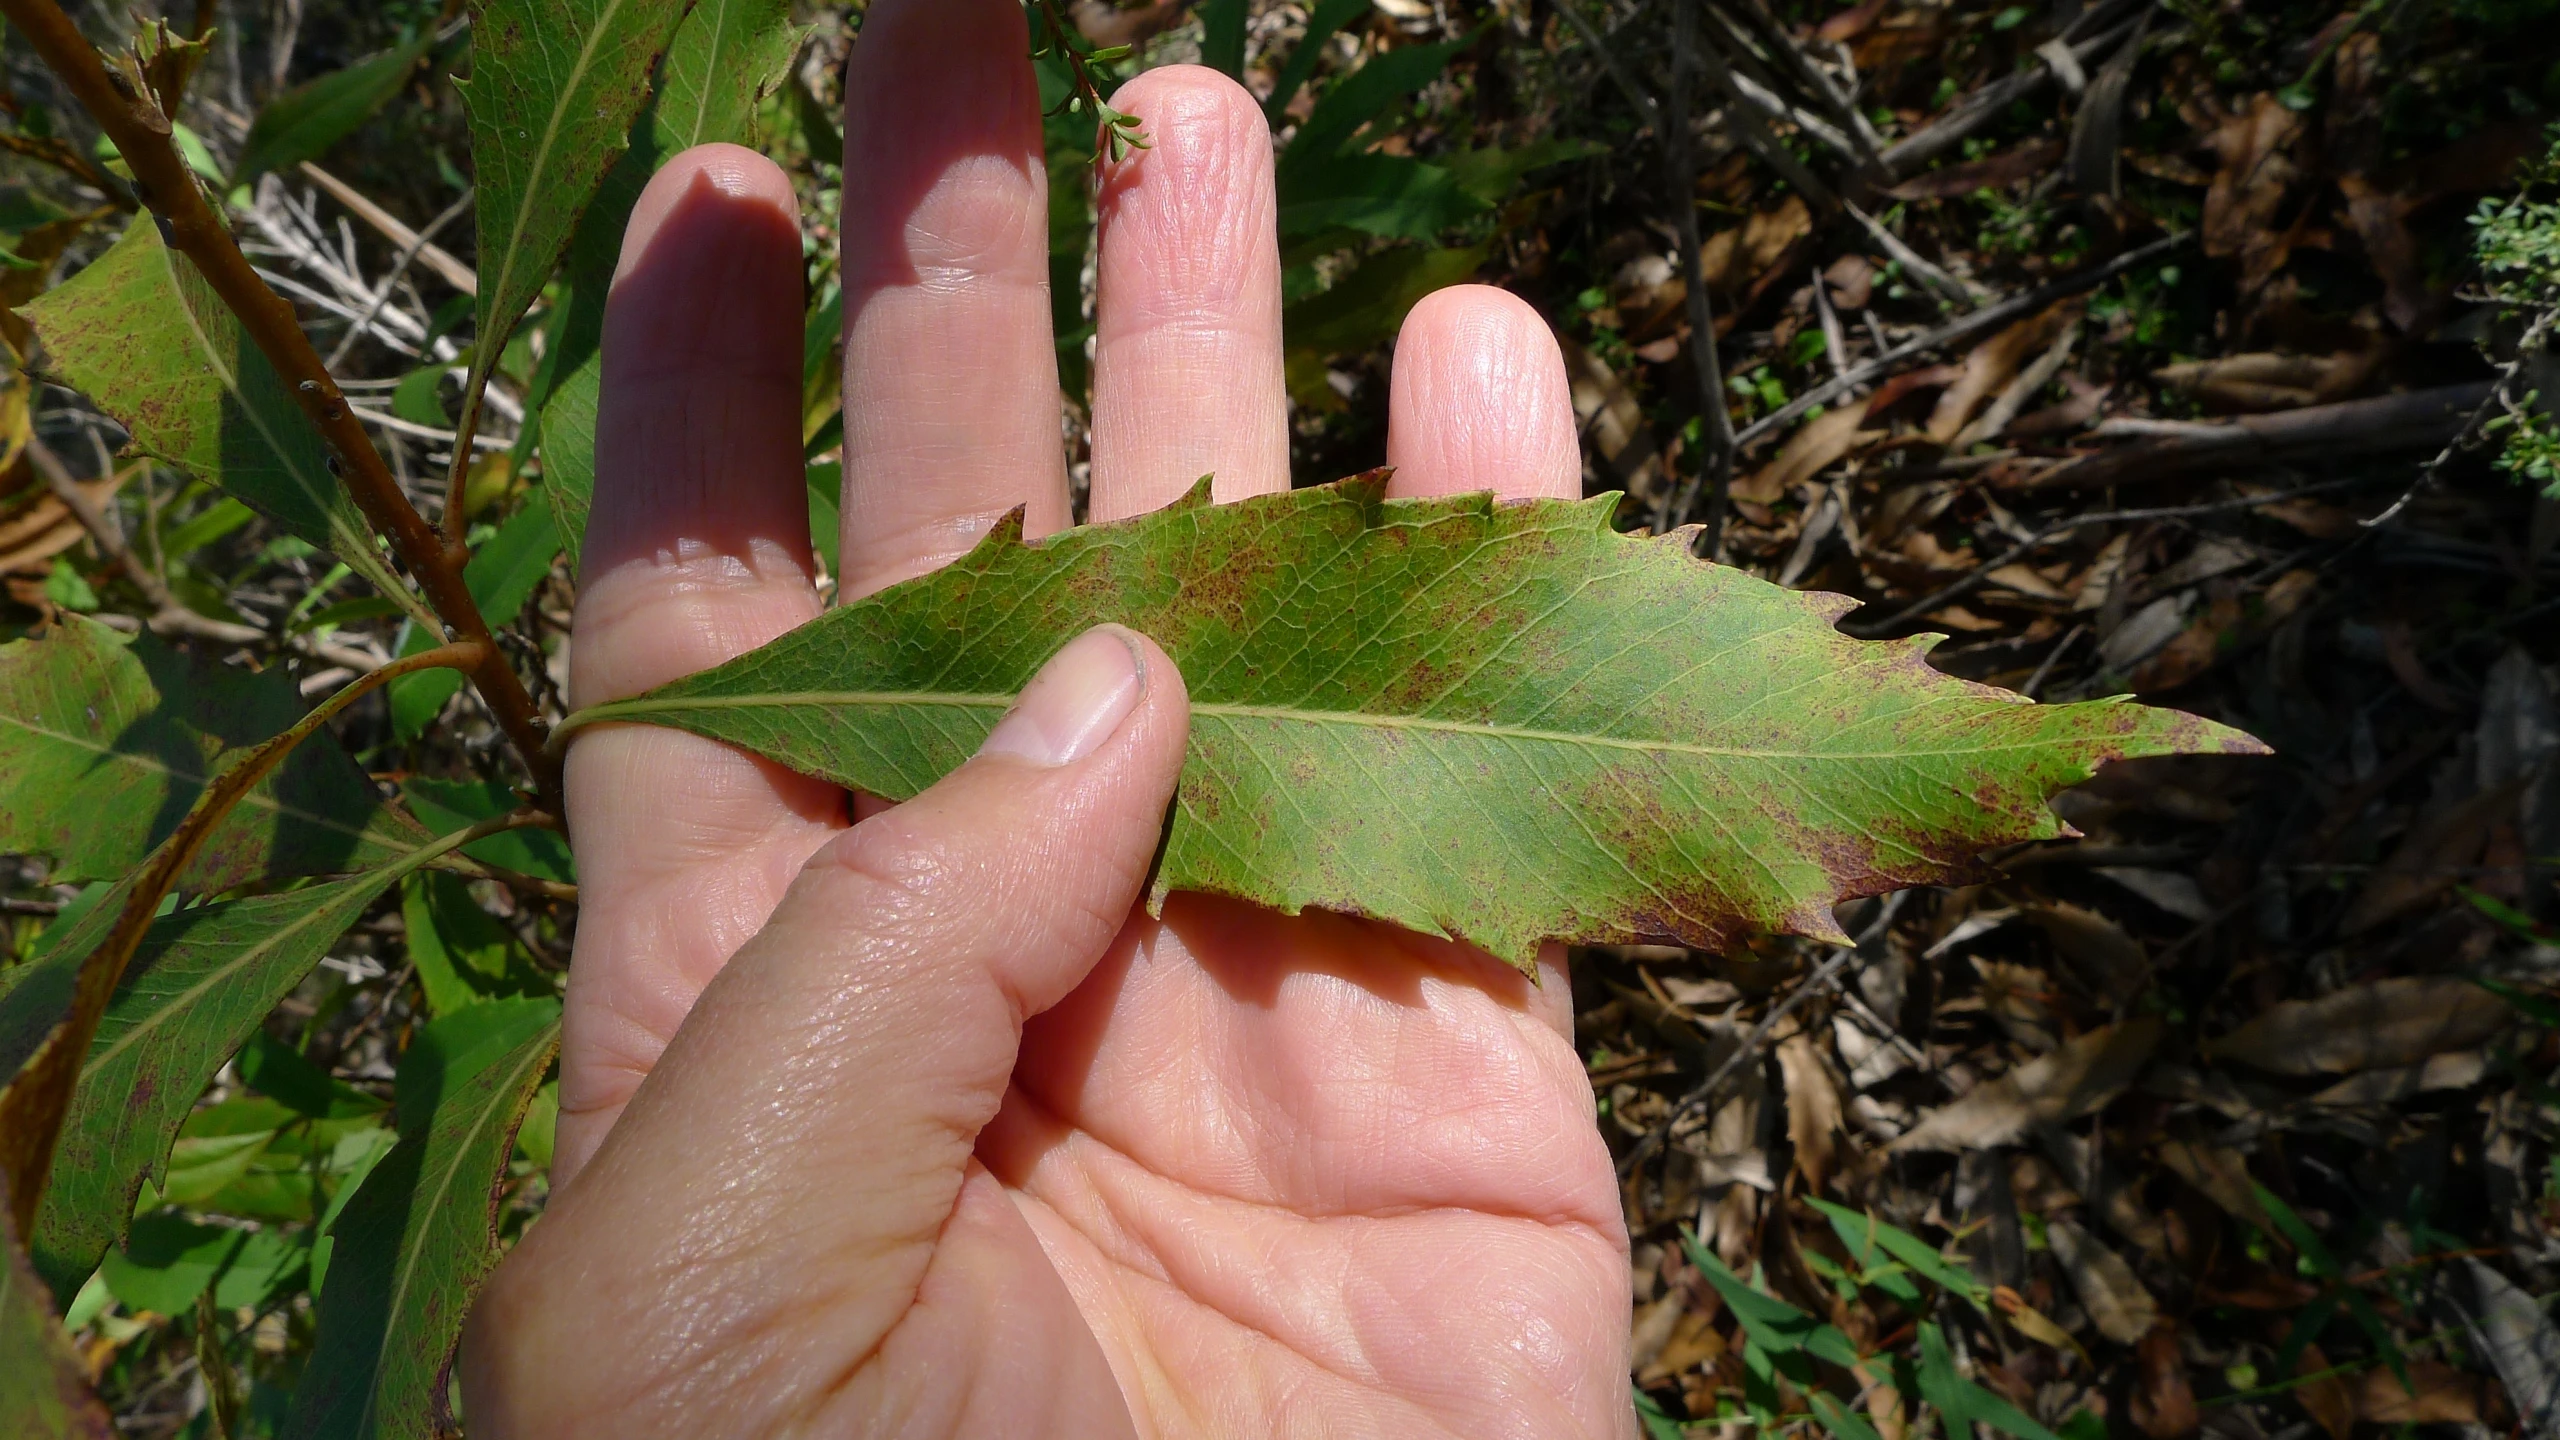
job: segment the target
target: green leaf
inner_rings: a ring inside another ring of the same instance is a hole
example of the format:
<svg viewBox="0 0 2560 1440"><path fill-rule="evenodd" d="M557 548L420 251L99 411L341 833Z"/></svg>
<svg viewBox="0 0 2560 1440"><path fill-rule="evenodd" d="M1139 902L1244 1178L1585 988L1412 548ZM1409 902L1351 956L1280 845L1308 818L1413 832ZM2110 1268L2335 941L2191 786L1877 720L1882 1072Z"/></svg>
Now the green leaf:
<svg viewBox="0 0 2560 1440"><path fill-rule="evenodd" d="M404 887L402 911L410 958L415 965L432 1014L441 1017L492 998L508 995L551 995L557 988L549 978L531 966L511 931L479 906L461 876L429 871L412 875Z"/></svg>
<svg viewBox="0 0 2560 1440"><path fill-rule="evenodd" d="M1850 1410L1831 1394L1817 1390L1810 1396L1810 1404L1817 1419L1826 1431L1839 1440L1882 1440L1877 1431L1865 1418Z"/></svg>
<svg viewBox="0 0 2560 1440"><path fill-rule="evenodd" d="M390 569L361 513L330 467L333 459L281 379L191 264L166 247L151 216L134 222L119 242L80 274L25 308L61 376L127 427L137 450L195 475L271 516L287 531L329 552L424 620L433 614Z"/></svg>
<svg viewBox="0 0 2560 1440"><path fill-rule="evenodd" d="M1404 156L1374 153L1329 156L1322 163L1296 171L1280 191L1278 219L1279 233L1286 239L1342 227L1386 237L1428 240L1488 208L1448 170Z"/></svg>
<svg viewBox="0 0 2560 1440"><path fill-rule="evenodd" d="M1774 1358L1803 1353L1847 1368L1860 1361L1854 1344L1836 1327L1818 1322L1811 1315L1748 1284L1698 1241L1693 1232L1681 1231L1683 1253L1718 1292L1754 1344Z"/></svg>
<svg viewBox="0 0 2560 1440"><path fill-rule="evenodd" d="M418 1087L434 1108L413 1118L404 1099L402 1139L370 1174L334 1224L334 1244L318 1306L316 1344L283 1434L289 1440L335 1437L428 1440L447 1418L447 1365L471 1299L497 1261L494 1185L509 1159L514 1133L558 1046L557 1005L549 1006L551 1020L512 1048L469 1074L452 1064ZM492 1004L465 1011L456 1020L503 1008ZM404 1060L401 1080L409 1082L413 1060Z"/></svg>
<svg viewBox="0 0 2560 1440"><path fill-rule="evenodd" d="M1633 1389L1633 1403L1648 1440L1682 1440L1687 1428L1672 1418L1649 1396L1640 1389Z"/></svg>
<svg viewBox="0 0 2560 1440"><path fill-rule="evenodd" d="M1361 128L1438 78L1454 57L1474 43L1473 33L1458 39L1431 45L1405 47L1376 54L1349 74L1333 82L1300 127L1277 163L1283 187L1293 172L1301 172L1337 154Z"/></svg>
<svg viewBox="0 0 2560 1440"><path fill-rule="evenodd" d="M131 1214L140 1180L159 1163L204 1086L379 895L450 846L441 840L367 874L287 893L175 912L155 922L129 965L88 1050L70 1103L30 1249L39 1271L67 1298Z"/></svg>
<svg viewBox="0 0 2560 1440"><path fill-rule="evenodd" d="M122 877L170 833L231 750L263 741L300 719L307 709L285 673L253 674L182 655L150 637L129 637L88 620L68 619L32 639L0 645L0 851L46 855L53 861L52 879L74 883ZM388 807L332 737L315 735L229 814L178 880L182 890L212 894L254 879L345 872L387 863L429 838L415 823Z"/></svg>
<svg viewBox="0 0 2560 1440"><path fill-rule="evenodd" d="M86 1384L81 1365L42 1285L29 1269L9 1228L5 1207L0 1207L0 1268L0 1432L17 1440L110 1440L119 1433Z"/></svg>
<svg viewBox="0 0 2560 1440"><path fill-rule="evenodd" d="M251 126L230 183L244 185L267 171L287 169L318 156L356 130L402 89L409 77L435 45L432 33L294 88L265 105Z"/></svg>
<svg viewBox="0 0 2560 1440"><path fill-rule="evenodd" d="M1550 166L1607 153L1607 147L1596 142L1549 137L1509 149L1486 148L1457 152L1440 158L1437 162L1455 176L1461 187L1487 205L1499 205L1515 194L1530 174Z"/></svg>
<svg viewBox="0 0 2560 1440"><path fill-rule="evenodd" d="M595 487L595 436L601 380L600 357L563 377L540 413L540 437L544 479L540 494L553 512L555 527L575 571L580 559Z"/></svg>
<svg viewBox="0 0 2560 1440"><path fill-rule="evenodd" d="M1207 0L1200 8L1203 26L1200 63L1238 80L1242 79L1245 56L1249 0Z"/></svg>
<svg viewBox="0 0 2560 1440"><path fill-rule="evenodd" d="M323 1120L346 1120L377 1114L387 1107L381 1100L331 1076L295 1048L263 1031L256 1031L243 1046L235 1062L241 1080L252 1089L303 1116Z"/></svg>
<svg viewBox="0 0 2560 1440"><path fill-rule="evenodd" d="M403 787L410 808L437 833L456 831L509 814L527 802L512 789L496 781L447 781L412 776ZM463 855L539 879L574 884L575 874L569 846L560 832L544 829L517 829L494 834L463 847Z"/></svg>
<svg viewBox="0 0 2560 1440"><path fill-rule="evenodd" d="M627 145L633 120L649 101L651 72L686 9L686 0L474 0L472 72L461 88L470 125L478 199L478 338L466 396L477 396L511 332L550 278L583 212Z"/></svg>
<svg viewBox="0 0 2560 1440"><path fill-rule="evenodd" d="M1225 894L1293 913L1315 906L1463 939L1526 967L1545 939L1721 947L1752 931L1786 931L1846 942L1830 911L1844 897L1951 879L1989 848L2061 833L2044 801L2114 758L2262 746L2196 717L2120 703L2040 706L1930 670L1927 638L1869 644L1831 628L1853 601L1786 590L1688 554L1689 536L1631 537L1609 528L1617 498L1496 504L1489 495L1387 501L1375 476L1214 507L1205 482L1169 509L1024 545L1017 514L952 566L836 609L751 654L640 696L587 710L568 723L637 719L736 743L797 770L896 800L911 797L968 758L1039 666L1084 628L1111 620L1152 636L1180 665L1191 699L1190 745L1152 900L1178 889Z"/></svg>
<svg viewBox="0 0 2560 1440"><path fill-rule="evenodd" d="M308 1261L308 1247L302 1241L271 1230L248 1230L194 1222L170 1211L137 1219L126 1247L107 1256L103 1266L108 1287L128 1308L174 1316L191 1313L197 1297L211 1288L217 1305L226 1309L259 1305Z"/></svg>
<svg viewBox="0 0 2560 1440"><path fill-rule="evenodd" d="M1860 1256L1860 1265L1870 1264L1864 1242L1870 1240L1912 1270L1950 1292L1979 1304L1988 1299L1988 1290L1976 1277L1948 1261L1939 1250L1908 1232L1872 1216L1807 1195L1806 1201L1831 1220L1836 1233Z"/></svg>
<svg viewBox="0 0 2560 1440"><path fill-rule="evenodd" d="M752 143L756 105L780 86L807 31L791 24L788 0L698 0L669 41L654 103L627 115L627 147L607 172L569 242L567 308L554 341L557 358L549 391L536 395L548 502L573 567L579 558L593 489L594 435L601 375L600 343L605 305L630 213L654 171L686 148L713 142Z"/></svg>
<svg viewBox="0 0 2560 1440"><path fill-rule="evenodd" d="M1277 76L1273 90L1264 102L1266 117L1275 130L1285 124L1287 106L1312 76L1331 38L1348 24L1368 16L1373 0L1322 0L1311 13L1303 37Z"/></svg>
<svg viewBox="0 0 2560 1440"><path fill-rule="evenodd" d="M1365 350L1395 336L1411 308L1430 293L1469 280L1483 264L1489 250L1479 246L1449 249L1399 248L1375 255L1323 291L1286 306L1283 316L1290 393L1301 403L1329 409L1341 406L1326 382L1322 363L1331 357Z"/></svg>
<svg viewBox="0 0 2560 1440"><path fill-rule="evenodd" d="M1921 1353L1916 1377L1923 1397L1951 1422L1973 1422L2024 1440L2058 1440L2051 1432L1994 1393L1956 1373L1948 1343L1939 1325L1924 1322L1919 1328Z"/></svg>

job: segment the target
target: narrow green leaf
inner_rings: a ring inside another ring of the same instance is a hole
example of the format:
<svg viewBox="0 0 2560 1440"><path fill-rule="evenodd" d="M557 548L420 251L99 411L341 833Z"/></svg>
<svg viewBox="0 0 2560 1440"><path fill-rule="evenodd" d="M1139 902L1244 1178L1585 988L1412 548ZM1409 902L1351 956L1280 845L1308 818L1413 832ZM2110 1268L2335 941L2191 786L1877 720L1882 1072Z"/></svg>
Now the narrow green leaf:
<svg viewBox="0 0 2560 1440"><path fill-rule="evenodd" d="M1481 246L1445 249L1397 248L1371 257L1325 290L1289 304L1282 313L1290 393L1299 403L1334 410L1342 404L1327 385L1323 362L1332 357L1364 350L1394 337L1410 310L1430 293L1468 280L1481 268L1489 251Z"/></svg>
<svg viewBox="0 0 2560 1440"><path fill-rule="evenodd" d="M1951 1422L1974 1422L2023 1440L2057 1440L2053 1433L1994 1393L1957 1373L1945 1335L1935 1323L1923 1323L1919 1328L1921 1354L1918 1366L1918 1383L1924 1398Z"/></svg>
<svg viewBox="0 0 2560 1440"><path fill-rule="evenodd" d="M1357 132L1398 103L1412 97L1441 75L1452 59L1475 42L1473 33L1457 39L1431 45L1405 47L1374 54L1354 71L1332 83L1290 141L1278 164L1284 187L1291 172L1301 172L1336 155Z"/></svg>
<svg viewBox="0 0 2560 1440"><path fill-rule="evenodd" d="M703 143L753 143L755 107L781 85L807 31L791 24L789 0L697 0L669 41L655 100L629 119L628 145L603 179L568 245L568 307L555 338L557 361L548 391L537 395L547 498L573 567L579 558L593 486L594 433L601 368L600 342L605 305L630 213L655 169L684 150Z"/></svg>
<svg viewBox="0 0 2560 1440"><path fill-rule="evenodd" d="M269 515L291 533L329 552L424 620L433 614L391 570L361 513L332 470L328 451L279 376L190 263L166 247L152 217L138 218L114 247L74 278L25 308L61 376L128 428L135 448L212 484Z"/></svg>
<svg viewBox="0 0 2560 1440"><path fill-rule="evenodd" d="M287 169L318 156L359 128L397 94L435 44L432 33L296 87L267 104L252 123L231 182L245 185L267 171Z"/></svg>
<svg viewBox="0 0 2560 1440"><path fill-rule="evenodd" d="M1249 0L1207 0L1200 8L1203 26L1201 63L1234 79L1242 80L1245 55Z"/></svg>
<svg viewBox="0 0 2560 1440"><path fill-rule="evenodd" d="M1847 1241L1853 1229L1864 1235L1871 1235L1874 1243L1915 1271L1942 1288L1980 1304L1988 1296L1987 1288L1974 1276L1948 1261L1939 1250L1912 1234L1870 1215L1808 1196L1806 1201L1831 1219L1837 1232Z"/></svg>
<svg viewBox="0 0 2560 1440"><path fill-rule="evenodd" d="M2260 1205L2282 1235L2299 1253L2313 1275L2323 1279L2336 1280L2343 1278L2343 1271L2320 1237L2284 1200L2262 1185L2252 1185Z"/></svg>
<svg viewBox="0 0 2560 1440"><path fill-rule="evenodd" d="M1310 15L1303 37L1284 64L1264 105L1267 119L1275 130L1286 124L1287 107L1312 76L1333 36L1346 26L1369 15L1373 0L1321 0Z"/></svg>
<svg viewBox="0 0 2560 1440"><path fill-rule="evenodd" d="M687 7L687 0L474 0L472 74L460 83L470 124L478 200L478 338L467 396L476 396L510 333L548 281L581 216L627 144L633 119L649 101L651 72Z"/></svg>
<svg viewBox="0 0 2560 1440"><path fill-rule="evenodd" d="M442 1017L484 1001L511 995L556 995L557 984L532 966L512 933L473 899L466 881L454 874L426 870L411 876L404 886L402 912L409 956L417 971L432 1014Z"/></svg>
<svg viewBox="0 0 2560 1440"><path fill-rule="evenodd" d="M1839 1440L1882 1440L1877 1431L1865 1418L1850 1410L1831 1394L1816 1390L1809 1399L1814 1414L1825 1430Z"/></svg>
<svg viewBox="0 0 2560 1440"><path fill-rule="evenodd" d="M171 832L231 750L259 743L301 719L307 708L283 672L255 675L181 655L152 637L129 637L85 619L67 619L36 638L0 645L0 851L44 855L53 861L52 879L74 883L123 877ZM230 813L178 880L184 891L213 894L253 879L347 872L386 863L428 839L424 830L385 804L333 737L316 734Z"/></svg>
<svg viewBox="0 0 2560 1440"><path fill-rule="evenodd" d="M235 1061L241 1081L252 1089L303 1116L324 1120L349 1120L377 1114L386 1108L381 1100L331 1076L295 1048L261 1030L251 1034Z"/></svg>
<svg viewBox="0 0 2560 1440"><path fill-rule="evenodd" d="M1296 171L1280 191L1278 219L1279 232L1285 240L1340 227L1385 237L1426 240L1488 209L1486 203L1467 190L1450 170L1404 156L1367 152L1337 155Z"/></svg>
<svg viewBox="0 0 2560 1440"><path fill-rule="evenodd" d="M1689 1231L1682 1230L1682 1251L1718 1292L1753 1342L1771 1356L1783 1359L1801 1352L1843 1367L1855 1365L1859 1359L1854 1344L1834 1326L1817 1322L1811 1315L1748 1284L1728 1268Z"/></svg>
<svg viewBox="0 0 2560 1440"><path fill-rule="evenodd" d="M28 1266L9 1227L5 1207L0 1207L0 1432L17 1440L112 1440L118 1431L87 1385L79 1361L41 1283Z"/></svg>
<svg viewBox="0 0 2560 1440"><path fill-rule="evenodd" d="M287 1440L428 1440L449 1422L446 1392L449 1359L471 1300L499 1257L494 1230L495 1184L509 1158L514 1133L558 1046L556 1019L474 1073L438 1076L432 1112L404 1123L401 1141L374 1169L338 1218L318 1310L318 1339L283 1433Z"/></svg>
<svg viewBox="0 0 2560 1440"><path fill-rule="evenodd" d="M1467 940L1526 967L1544 939L1721 947L1755 930L1844 939L1830 913L1840 899L1954 878L1989 848L2061 833L2044 801L2114 758L2191 751L2260 752L2255 740L2196 718L2126 703L2040 706L1929 669L1930 639L1861 643L1831 628L1852 601L1786 590L1688 554L1689 536L1627 537L1609 528L1617 499L1496 505L1488 495L1388 502L1376 476L1223 506L1210 506L1206 483L1165 511L1023 544L1018 513L952 566L840 608L733 662L574 718L668 724L745 747L801 771L897 800L912 796L971 755L1023 685L1073 635L1106 620L1149 634L1179 663L1191 700L1190 748L1152 900L1178 889L1230 895L1293 913L1316 906Z"/></svg>
<svg viewBox="0 0 2560 1440"><path fill-rule="evenodd" d="M67 1298L122 1229L144 1175L157 1166L206 1083L374 900L404 876L450 848L449 837L360 876L276 895L175 912L153 923L101 1020L75 1087L31 1246L37 1270Z"/></svg>

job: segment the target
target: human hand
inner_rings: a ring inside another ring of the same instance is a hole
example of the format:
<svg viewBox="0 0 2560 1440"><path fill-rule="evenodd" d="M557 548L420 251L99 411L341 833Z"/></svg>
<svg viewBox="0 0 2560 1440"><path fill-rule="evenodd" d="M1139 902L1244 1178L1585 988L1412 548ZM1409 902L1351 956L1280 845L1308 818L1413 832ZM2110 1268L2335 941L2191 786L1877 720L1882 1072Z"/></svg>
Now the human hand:
<svg viewBox="0 0 2560 1440"><path fill-rule="evenodd" d="M1149 641L1110 629L1070 644L973 762L915 800L851 825L841 793L715 743L666 729L599 727L571 748L568 792L584 897L564 1037L554 1201L486 1289L465 1342L465 1398L475 1437L808 1434L1628 1436L1626 1238L1578 1056L1560 956L1535 987L1479 953L1363 921L1177 895L1160 922L1132 910L1180 763L1188 714L1179 672ZM1014 0L874 0L850 66L844 217L846 444L842 593L855 597L947 563L1017 504L1035 535L1065 525L1038 104ZM669 163L634 214L609 315L599 480L572 656L573 704L632 694L747 651L816 615L800 458L801 247L788 180L748 151L709 147ZM1115 97L1154 142L1103 178L1091 512L1106 521L1162 505L1211 472L1221 501L1288 486L1270 141L1251 98L1211 71L1150 72ZM1502 293L1467 287L1425 301L1399 339L1388 447L1396 494L1576 495L1580 472L1562 362L1535 312Z"/></svg>

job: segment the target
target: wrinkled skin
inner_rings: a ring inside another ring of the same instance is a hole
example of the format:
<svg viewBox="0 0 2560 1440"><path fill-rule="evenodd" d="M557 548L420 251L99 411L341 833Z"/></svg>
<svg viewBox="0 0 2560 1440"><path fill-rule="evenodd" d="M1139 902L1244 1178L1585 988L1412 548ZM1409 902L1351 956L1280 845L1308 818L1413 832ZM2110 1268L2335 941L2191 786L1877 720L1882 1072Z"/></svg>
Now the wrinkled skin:
<svg viewBox="0 0 2560 1440"><path fill-rule="evenodd" d="M984 754L920 798L854 823L842 793L698 737L630 726L587 731L569 753L569 801L584 897L569 989L553 1204L487 1289L465 1336L465 1410L477 1438L824 1435L1629 1437L1626 1238L1556 955L1537 986L1475 952L1365 922L1176 896L1159 922L1135 907L1182 751L1187 705L1174 664L1140 637L1099 632L1061 652ZM1036 534L1066 525L1037 101L1015 0L874 0L851 65L847 122L844 594L856 596L943 565L1016 504ZM801 262L791 187L766 160L709 146L662 170L633 217L608 321L600 474L572 652L573 704L629 695L748 650L817 614L800 470ZM1163 505L1209 472L1223 501L1288 485L1270 139L1250 96L1212 71L1150 72L1115 96L1155 143L1103 175L1091 511L1106 521ZM1408 319L1395 357L1389 449L1397 494L1578 495L1575 427L1556 344L1534 311L1496 290L1441 292Z"/></svg>

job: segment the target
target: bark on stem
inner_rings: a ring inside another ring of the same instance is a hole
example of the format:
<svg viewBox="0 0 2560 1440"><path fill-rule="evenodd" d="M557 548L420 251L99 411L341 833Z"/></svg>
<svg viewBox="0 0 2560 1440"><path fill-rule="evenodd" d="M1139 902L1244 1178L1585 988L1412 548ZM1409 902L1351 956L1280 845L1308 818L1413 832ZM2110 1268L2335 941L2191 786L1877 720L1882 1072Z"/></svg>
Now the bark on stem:
<svg viewBox="0 0 2560 1440"><path fill-rule="evenodd" d="M312 345L291 306L260 280L206 199L173 144L170 122L146 90L114 72L54 0L0 0L0 10L113 141L136 176L136 192L162 226L167 245L185 255L240 322L331 449L340 477L374 529L389 540L435 609L464 644L477 645L480 659L469 674L554 813L563 812L559 763L545 751L545 726L528 691L502 652L462 579L463 551L447 546L407 499Z"/></svg>

